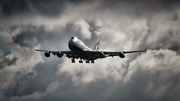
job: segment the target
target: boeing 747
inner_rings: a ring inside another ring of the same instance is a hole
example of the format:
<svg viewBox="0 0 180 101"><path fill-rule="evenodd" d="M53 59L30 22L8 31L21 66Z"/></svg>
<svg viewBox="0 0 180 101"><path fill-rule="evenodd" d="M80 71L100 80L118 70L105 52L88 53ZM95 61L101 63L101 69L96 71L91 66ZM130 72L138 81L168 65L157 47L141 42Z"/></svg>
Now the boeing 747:
<svg viewBox="0 0 180 101"><path fill-rule="evenodd" d="M81 40L76 37L71 37L71 39L70 39L68 44L70 51L56 51L42 50L36 49L36 51L40 51L45 52L44 54L46 57L50 57L51 52L54 56L55 55L60 58L65 54L67 55L65 56L71 59L72 59L72 63L75 63L75 59L79 59L79 63L83 63L83 59L86 63L94 63L94 60L99 59L100 59L108 57L119 56L121 58L125 58L125 54L130 53L143 52L147 51L145 50L147 49L135 51L118 51L114 52L108 51L99 51L99 46L100 40L98 39L97 43L95 45L93 50L86 46Z"/></svg>

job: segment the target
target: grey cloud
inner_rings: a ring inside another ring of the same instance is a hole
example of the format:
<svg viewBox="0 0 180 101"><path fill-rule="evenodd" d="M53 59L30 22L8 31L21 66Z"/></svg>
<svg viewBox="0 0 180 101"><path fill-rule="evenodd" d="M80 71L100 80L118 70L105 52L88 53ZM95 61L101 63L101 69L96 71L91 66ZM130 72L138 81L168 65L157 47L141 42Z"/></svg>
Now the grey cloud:
<svg viewBox="0 0 180 101"><path fill-rule="evenodd" d="M179 61L179 55L176 54L176 52L168 50L161 50L157 51L152 51L152 53L148 52L147 53L147 54L142 55L138 58L137 59L135 63L131 65L134 65L137 71L137 75L139 75L144 74L142 73L149 74L144 72L150 72L149 77L146 77L146 79L150 79L149 87L148 91L150 91L154 92L154 96L156 99L157 100L165 100L170 99L175 101L179 98L175 97L177 96L175 92L180 91L178 90L176 91L175 89L179 89L178 82L179 84L179 80L176 79L179 77L179 64L175 62L178 61ZM140 61L141 63L143 59L148 59L149 61L145 63L146 65L141 64ZM171 59L173 60L169 61L169 59ZM175 94L170 94L173 92ZM173 59L171 57L173 56L174 57ZM140 70L138 69L142 69L142 71ZM134 72L135 74L136 76L136 72ZM132 77L133 78L134 78L133 74ZM139 79L139 76L138 78L135 79ZM167 96L168 95L170 96Z"/></svg>
<svg viewBox="0 0 180 101"><path fill-rule="evenodd" d="M109 7L112 8L119 7L117 6L122 5L124 7L123 5L125 5L129 7L131 5L135 5L131 7L133 8L134 6L135 8L141 10L138 8L144 8L145 11L150 11L157 12L153 10L157 9L155 10L159 11L160 10L164 11L165 10L169 11L167 10L170 10L176 9L176 8L180 2L177 0L107 0L103 1L105 0L100 0L101 4L101 7L103 7L107 6L108 9ZM105 7L104 9L106 9ZM143 11L142 9L141 11ZM152 6L154 7L151 7Z"/></svg>
<svg viewBox="0 0 180 101"><path fill-rule="evenodd" d="M8 29L8 31L4 29L2 29L2 31L1 38L2 38L4 42L2 44L5 46L1 48L3 48L6 47L7 49L3 49L4 53L6 53L8 48L9 51L10 49L11 53L7 54L3 54L3 56L1 56L0 63L1 67L0 74L1 75L0 82L1 87L0 88L5 94L6 95L8 95L8 97L14 95L11 93L21 92L21 90L23 90L25 86L22 86L22 88L19 88L15 90L19 90L15 92L11 89L15 89L13 88L16 87L17 81L24 76L30 72L32 72L32 68L34 67L29 65L35 65L36 63L36 61L41 61L41 59L37 58L37 56L32 54L36 53L34 51L34 49L27 48L20 47L12 41L13 37L13 35L17 35L19 33L15 31L12 30L14 29ZM31 64L30 62L31 60Z"/></svg>
<svg viewBox="0 0 180 101"><path fill-rule="evenodd" d="M14 58L10 60L10 59L5 57L5 59L4 57L2 61L1 59L0 65L1 63L2 67L13 65L15 64L18 58L16 57L14 57Z"/></svg>
<svg viewBox="0 0 180 101"><path fill-rule="evenodd" d="M6 55L10 53L10 51L6 45L4 43L1 37L0 38L0 44L1 48L0 53L0 57L4 55Z"/></svg>
<svg viewBox="0 0 180 101"><path fill-rule="evenodd" d="M57 68L56 66L64 60L62 59L58 59L56 56L55 59L48 61L50 62L43 63L45 62L39 63L37 64L34 69L35 70L37 74L34 77L34 78L29 81L27 87L21 92L21 96L25 95L24 94L28 95L38 91L44 92L45 91L47 86L51 83L57 80L61 80L61 78L58 78L55 74L54 76L54 72L56 72ZM14 96L17 96L15 93ZM52 63L54 64L51 64ZM37 86L34 86L35 85Z"/></svg>
<svg viewBox="0 0 180 101"><path fill-rule="evenodd" d="M61 0L63 1L55 0L51 1L47 0L1 0L0 5L1 3L1 14L4 16L9 16L7 17L19 14L24 14L22 13L27 14L29 13L34 14L39 14L47 16L55 16L59 14L63 10L65 1Z"/></svg>
<svg viewBox="0 0 180 101"><path fill-rule="evenodd" d="M57 100L61 99L66 100L96 100L94 101L103 100L107 101L112 100L118 101L121 100L129 101L132 100L151 100L160 101L169 100L178 101L179 85L179 67L177 62L174 62L180 60L179 56L176 56L175 52L168 50L160 50L158 51L149 51L130 63L129 70L128 74L124 78L128 79L118 79L117 81L109 76L104 78L94 76L95 81L87 83L83 83L80 76L87 77L88 79L91 73L95 75L107 71L105 68L109 67L107 66L103 67L104 69L106 71L98 71L98 73L91 71L86 72L82 69L88 69L89 66L79 69L82 73L82 75L76 75L80 81L76 84L73 80L74 77L71 72L79 72L75 69L80 68L75 66L73 70L69 69L65 72L62 71L61 74L67 78L59 80L61 81L56 81L49 84L44 92L40 92L38 91L31 94L27 96L17 97L12 97L10 101L27 101L32 99L35 101ZM170 61L168 62L169 55L175 57L174 61ZM163 54L165 58L158 58L154 55L160 55ZM142 64L142 60L146 59L146 63ZM59 69L65 68L64 69L68 66L65 66ZM168 66L162 66L166 64ZM97 69L92 67L90 68Z"/></svg>
<svg viewBox="0 0 180 101"><path fill-rule="evenodd" d="M64 28L63 26L62 29L60 24L60 26L56 25L53 25L52 29L48 29L49 26L45 25L28 25L25 27L20 26L16 26L16 27L21 29L21 31L19 31L17 35L13 36L12 41L17 44L23 47L33 48L33 46L38 45L40 42L42 46L42 48L51 48L51 46L52 44L56 46L57 45L58 47L60 42L61 46L63 44L67 45L70 38L70 37L75 36L79 37L79 38L84 40L86 39L90 40L92 34L90 31L90 27L89 23L81 19L79 20L72 22L66 23ZM59 41L65 40L66 38L66 43L63 42L63 43ZM45 45L44 42L47 42ZM56 47L57 49L59 48L57 47ZM94 42L93 44L95 44Z"/></svg>
<svg viewBox="0 0 180 101"><path fill-rule="evenodd" d="M0 57L4 55L4 53L1 49L0 52Z"/></svg>
<svg viewBox="0 0 180 101"><path fill-rule="evenodd" d="M10 87L9 88L4 90L4 94L8 97L15 96L21 96L23 94L24 96L23 92L25 88L29 85L29 81L34 77L34 73L32 72L29 73L25 75L19 79L17 81L14 86Z"/></svg>
<svg viewBox="0 0 180 101"><path fill-rule="evenodd" d="M8 101L8 99L4 94L3 92L0 92L0 100L4 101Z"/></svg>
<svg viewBox="0 0 180 101"><path fill-rule="evenodd" d="M147 23L148 25L147 36L145 36L144 41L144 42L140 45L144 47L147 46L151 49L168 49L173 50L179 53L179 48L180 50L179 43L180 43L179 40L180 36L179 35L179 28L178 28L180 23L179 22L178 15L180 14L175 13L171 13L169 14L165 14L154 16L153 18L149 19Z"/></svg>
<svg viewBox="0 0 180 101"><path fill-rule="evenodd" d="M25 14L28 15L41 15L47 17L55 17L60 16L63 12L65 8L66 10L67 3L71 3L75 4L78 3L82 3L86 1L82 0L51 0L53 1L45 0L1 0L0 3L1 7L0 9L0 13L2 16L0 17L6 17L11 18L13 16Z"/></svg>

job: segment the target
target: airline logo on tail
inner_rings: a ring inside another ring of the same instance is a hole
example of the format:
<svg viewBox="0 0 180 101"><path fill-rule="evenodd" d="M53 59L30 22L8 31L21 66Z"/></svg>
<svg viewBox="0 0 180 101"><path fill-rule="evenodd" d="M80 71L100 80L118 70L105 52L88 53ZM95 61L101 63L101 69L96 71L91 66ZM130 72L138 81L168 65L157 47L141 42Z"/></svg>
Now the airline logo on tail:
<svg viewBox="0 0 180 101"><path fill-rule="evenodd" d="M99 47L100 41L98 37L97 43L95 45L93 50L98 51L99 49Z"/></svg>

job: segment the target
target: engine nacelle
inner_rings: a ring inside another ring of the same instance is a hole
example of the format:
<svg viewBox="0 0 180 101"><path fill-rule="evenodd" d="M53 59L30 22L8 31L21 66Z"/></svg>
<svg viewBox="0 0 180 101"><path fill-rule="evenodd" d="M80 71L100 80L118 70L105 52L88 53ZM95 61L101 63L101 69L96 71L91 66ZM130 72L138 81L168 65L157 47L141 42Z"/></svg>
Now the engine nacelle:
<svg viewBox="0 0 180 101"><path fill-rule="evenodd" d="M45 52L44 54L46 57L50 57L50 53L49 52Z"/></svg>
<svg viewBox="0 0 180 101"><path fill-rule="evenodd" d="M122 53L120 53L119 56L121 58L125 58L125 55Z"/></svg>
<svg viewBox="0 0 180 101"><path fill-rule="evenodd" d="M61 58L63 55L60 51L58 54L57 52L57 57Z"/></svg>

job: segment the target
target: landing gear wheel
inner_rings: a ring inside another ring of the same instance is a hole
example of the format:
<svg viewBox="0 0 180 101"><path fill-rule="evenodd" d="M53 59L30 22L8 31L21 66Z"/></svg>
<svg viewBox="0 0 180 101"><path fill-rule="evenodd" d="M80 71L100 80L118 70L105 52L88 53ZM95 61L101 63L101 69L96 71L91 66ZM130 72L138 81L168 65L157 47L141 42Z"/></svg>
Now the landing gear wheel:
<svg viewBox="0 0 180 101"><path fill-rule="evenodd" d="M94 63L94 60L91 60L91 63Z"/></svg>
<svg viewBox="0 0 180 101"><path fill-rule="evenodd" d="M75 59L72 59L72 63L75 63Z"/></svg>
<svg viewBox="0 0 180 101"><path fill-rule="evenodd" d="M83 61L81 60L79 60L79 63L83 63Z"/></svg>
<svg viewBox="0 0 180 101"><path fill-rule="evenodd" d="M86 63L89 63L89 60L87 60Z"/></svg>

